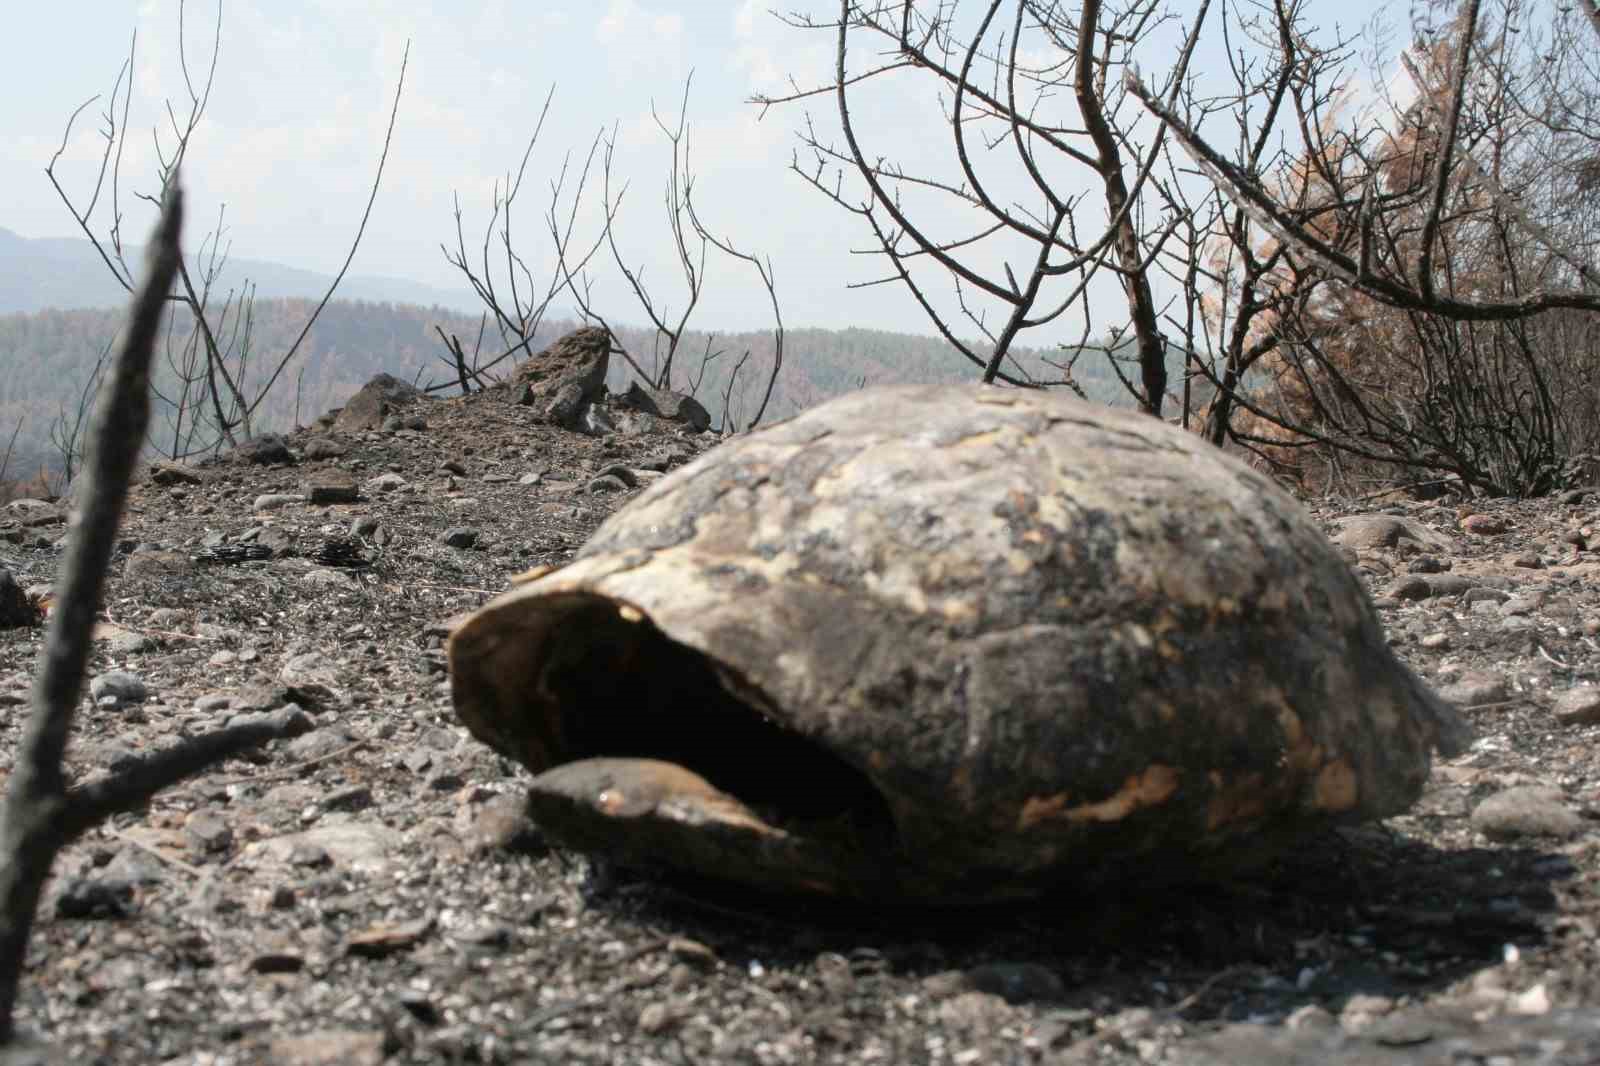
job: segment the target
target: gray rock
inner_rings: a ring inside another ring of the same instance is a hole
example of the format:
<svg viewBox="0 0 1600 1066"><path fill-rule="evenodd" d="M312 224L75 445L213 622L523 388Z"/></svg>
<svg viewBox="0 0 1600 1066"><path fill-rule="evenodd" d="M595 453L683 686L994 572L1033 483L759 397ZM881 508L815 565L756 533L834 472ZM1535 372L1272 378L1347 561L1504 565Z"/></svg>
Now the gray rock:
<svg viewBox="0 0 1600 1066"><path fill-rule="evenodd" d="M136 675L126 671L114 670L96 676L90 683L90 694L97 704L110 700L115 707L141 703L148 697L149 691L144 681Z"/></svg>
<svg viewBox="0 0 1600 1066"><path fill-rule="evenodd" d="M1508 698L1509 692L1506 680L1498 675L1479 671L1469 671L1454 682L1439 687L1438 696L1461 707L1474 707L1503 702Z"/></svg>
<svg viewBox="0 0 1600 1066"><path fill-rule="evenodd" d="M302 583L309 587L316 588L351 588L351 577L345 571L330 567L319 567L304 574L301 579Z"/></svg>
<svg viewBox="0 0 1600 1066"><path fill-rule="evenodd" d="M326 1029L300 1035L280 1035L273 1038L259 1061L267 1061L296 1066L382 1066L389 1058L386 1049L388 1038L383 1030L354 1030Z"/></svg>
<svg viewBox="0 0 1600 1066"><path fill-rule="evenodd" d="M137 847L126 847L119 850L102 871L102 875L111 880L124 882L136 886L159 884L167 879L169 868L147 850Z"/></svg>
<svg viewBox="0 0 1600 1066"><path fill-rule="evenodd" d="M268 550L273 558L282 558L294 555L296 551L296 541L294 535L288 530L280 526L268 526L260 529L254 538L255 543Z"/></svg>
<svg viewBox="0 0 1600 1066"><path fill-rule="evenodd" d="M1457 1010L1420 1009L1392 1014L1359 1033L1316 1027L1289 1030L1262 1024L1232 1024L1187 1046L1182 1061L1193 1066L1431 1066L1456 1066L1468 1063L1503 1063L1507 1066L1576 1066L1600 1061L1600 1010L1586 1008L1555 1011L1543 1016L1520 1017L1497 1014L1480 1018L1464 1007Z"/></svg>
<svg viewBox="0 0 1600 1066"><path fill-rule="evenodd" d="M1393 548L1408 541L1420 549L1436 552L1449 551L1453 545L1451 539L1414 520L1390 515L1360 515L1339 519L1334 524L1335 530L1331 539L1337 544L1354 548Z"/></svg>
<svg viewBox="0 0 1600 1066"><path fill-rule="evenodd" d="M249 684L228 701L227 706L236 711L245 712L262 712L276 709L289 703L292 698L287 687L266 679L262 679ZM218 697L203 697L207 699L214 699Z"/></svg>
<svg viewBox="0 0 1600 1066"><path fill-rule="evenodd" d="M1505 533L1508 527L1504 519L1498 516L1483 514L1473 514L1465 517L1461 523L1463 530L1470 534L1478 536L1496 536Z"/></svg>
<svg viewBox="0 0 1600 1066"><path fill-rule="evenodd" d="M669 390L646 387L635 381L624 396L624 401L639 410L658 417L686 424L695 431L703 431L710 427L710 416L704 407L691 396Z"/></svg>
<svg viewBox="0 0 1600 1066"><path fill-rule="evenodd" d="M1543 604L1543 597L1536 594L1522 594L1507 598L1500 606L1501 613L1508 615L1529 615L1537 613Z"/></svg>
<svg viewBox="0 0 1600 1066"><path fill-rule="evenodd" d="M338 867L379 872L388 865L391 857L401 846L403 838L399 832L378 822L349 820L330 821L304 831L267 839L250 845L245 850L246 856L287 866L296 861L297 849L314 849L323 853Z"/></svg>
<svg viewBox="0 0 1600 1066"><path fill-rule="evenodd" d="M1583 821L1568 805L1562 792L1558 789L1546 786L1526 785L1507 789L1484 800L1472 812L1471 823L1475 829L1494 840L1509 841L1529 837L1571 838L1583 830Z"/></svg>
<svg viewBox="0 0 1600 1066"><path fill-rule="evenodd" d="M424 399L424 394L408 383L399 380L388 374L378 374L368 381L345 405L335 420L333 429L345 433L379 428L400 406Z"/></svg>
<svg viewBox="0 0 1600 1066"><path fill-rule="evenodd" d="M194 569L195 564L187 554L166 550L139 550L130 555L124 569L125 575L130 578L160 579L180 576Z"/></svg>
<svg viewBox="0 0 1600 1066"><path fill-rule="evenodd" d="M639 483L638 475L626 465L618 463L613 463L599 471L596 477L614 477L620 480L629 488L637 487Z"/></svg>
<svg viewBox="0 0 1600 1066"><path fill-rule="evenodd" d="M280 509L287 506L306 501L303 495L288 493L268 493L257 496L253 503L253 510L258 512L263 511Z"/></svg>
<svg viewBox="0 0 1600 1066"><path fill-rule="evenodd" d="M353 740L351 735L339 729L324 729L313 731L292 740L284 745L284 753L291 760L298 763L325 759L334 754L349 747Z"/></svg>
<svg viewBox="0 0 1600 1066"><path fill-rule="evenodd" d="M371 491L379 494L393 492L407 485L406 479L397 473L388 472L368 480L365 487Z"/></svg>
<svg viewBox="0 0 1600 1066"><path fill-rule="evenodd" d="M1568 726L1579 726L1600 723L1600 686L1586 684L1569 689L1558 697L1553 708L1553 712L1558 722Z"/></svg>
<svg viewBox="0 0 1600 1066"><path fill-rule="evenodd" d="M583 409L581 430L588 435L596 437L605 437L617 432L617 425L607 409L591 403Z"/></svg>
<svg viewBox="0 0 1600 1066"><path fill-rule="evenodd" d="M259 436L241 444L228 454L234 461L258 465L277 465L293 463L294 459L287 442L281 435L268 433Z"/></svg>
<svg viewBox="0 0 1600 1066"><path fill-rule="evenodd" d="M114 655L122 656L142 654L157 648L157 641L145 633L133 632L119 632L107 642L107 650Z"/></svg>
<svg viewBox="0 0 1600 1066"><path fill-rule="evenodd" d="M324 470L313 474L306 478L301 487L302 494L313 504L351 503L359 500L359 490L354 478L341 470Z"/></svg>
<svg viewBox="0 0 1600 1066"><path fill-rule="evenodd" d="M146 477L149 483L162 486L187 485L198 485L202 483L201 477L191 469L180 464L167 462L159 462L152 465Z"/></svg>
<svg viewBox="0 0 1600 1066"><path fill-rule="evenodd" d="M233 831L222 816L214 810L202 809L190 813L185 820L184 829L185 833L196 848L205 853L225 852L231 847L234 839Z"/></svg>
<svg viewBox="0 0 1600 1066"><path fill-rule="evenodd" d="M347 450L345 446L327 437L314 437L309 439L304 443L302 451L305 458L309 460L316 460L337 458L343 456Z"/></svg>
<svg viewBox="0 0 1600 1066"><path fill-rule="evenodd" d="M323 801L324 809L330 811L360 811L373 805L373 793L368 785L353 785L338 790L329 794Z"/></svg>
<svg viewBox="0 0 1600 1066"><path fill-rule="evenodd" d="M512 375L512 394L516 402L534 406L545 420L569 429L579 429L583 410L601 394L609 364L611 337L603 327L587 327L568 334L544 351L519 364Z"/></svg>
<svg viewBox="0 0 1600 1066"><path fill-rule="evenodd" d="M321 686L331 690L340 687L342 681L340 669L319 652L310 652L292 656L279 670L279 679L286 685L294 687Z"/></svg>
<svg viewBox="0 0 1600 1066"><path fill-rule="evenodd" d="M314 732L315 724L302 708L294 704L290 704L275 711L262 713L235 714L226 719L225 726L230 727L261 723L269 724L282 736L300 736Z"/></svg>

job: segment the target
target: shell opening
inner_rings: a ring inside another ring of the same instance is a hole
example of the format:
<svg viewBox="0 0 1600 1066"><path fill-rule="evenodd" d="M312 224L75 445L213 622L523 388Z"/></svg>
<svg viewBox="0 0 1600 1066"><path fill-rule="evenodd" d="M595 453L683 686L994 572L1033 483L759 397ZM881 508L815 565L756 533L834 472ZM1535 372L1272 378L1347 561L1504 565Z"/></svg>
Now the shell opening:
<svg viewBox="0 0 1600 1066"><path fill-rule="evenodd" d="M866 774L800 733L776 721L732 692L708 657L670 639L638 610L596 597L567 605L527 662L532 668L533 710L549 766L596 757L644 758L668 761L694 771L718 789L741 800L770 825L803 835L829 837L835 843L860 842L894 832L888 805Z"/></svg>

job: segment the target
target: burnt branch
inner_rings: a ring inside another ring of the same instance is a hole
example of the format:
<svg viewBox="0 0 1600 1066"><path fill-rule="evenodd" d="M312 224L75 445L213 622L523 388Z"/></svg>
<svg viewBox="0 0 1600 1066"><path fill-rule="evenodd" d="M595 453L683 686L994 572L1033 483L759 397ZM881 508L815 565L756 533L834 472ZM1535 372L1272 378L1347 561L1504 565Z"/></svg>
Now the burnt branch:
<svg viewBox="0 0 1600 1066"><path fill-rule="evenodd" d="M31 927L44 883L64 839L62 828L70 811L62 764L89 657L93 628L133 469L150 421L149 372L160 319L181 258L182 193L174 179L149 250L145 279L136 292L123 339L92 421L90 446L78 498L82 513L67 543L58 582L59 592L37 668L30 712L0 818L0 1042L10 1038L17 990Z"/></svg>
<svg viewBox="0 0 1600 1066"><path fill-rule="evenodd" d="M1142 101L1151 112L1163 120L1205 174L1264 229L1340 281L1384 303L1401 309L1429 312L1464 321L1485 321L1524 318L1560 308L1600 311L1600 293L1572 290L1533 290L1510 300L1464 299L1436 292L1429 295L1406 283L1372 271L1366 252L1354 256L1319 236L1252 176L1223 156L1130 72L1127 77L1128 90Z"/></svg>

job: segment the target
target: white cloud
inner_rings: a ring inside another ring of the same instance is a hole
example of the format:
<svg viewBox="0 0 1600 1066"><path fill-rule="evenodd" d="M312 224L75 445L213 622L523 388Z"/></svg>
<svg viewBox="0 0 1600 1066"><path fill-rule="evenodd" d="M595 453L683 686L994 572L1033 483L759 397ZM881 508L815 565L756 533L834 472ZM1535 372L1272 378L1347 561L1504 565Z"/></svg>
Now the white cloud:
<svg viewBox="0 0 1600 1066"><path fill-rule="evenodd" d="M654 11L633 0L610 0L609 7L596 23L595 38L602 48L608 66L613 73L634 84L661 78L677 79L683 67L684 21L680 13Z"/></svg>

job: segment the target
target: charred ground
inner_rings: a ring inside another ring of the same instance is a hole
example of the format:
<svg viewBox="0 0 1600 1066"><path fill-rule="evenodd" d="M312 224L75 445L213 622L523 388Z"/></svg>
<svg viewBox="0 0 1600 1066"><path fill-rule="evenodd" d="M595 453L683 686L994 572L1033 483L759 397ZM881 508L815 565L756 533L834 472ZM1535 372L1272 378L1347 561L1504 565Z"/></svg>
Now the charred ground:
<svg viewBox="0 0 1600 1066"><path fill-rule="evenodd" d="M1331 533L1338 518L1386 512L1433 529L1439 541L1343 534L1403 657L1469 709L1480 738L1467 755L1439 766L1424 801L1407 816L1309 841L1273 868L1229 884L1181 890L1129 883L1111 893L962 912L833 907L637 876L549 850L521 813L522 769L466 736L450 708L442 623L503 589L512 573L566 560L639 479L687 461L713 442L652 418L626 417L605 441L532 423L526 409L481 395L420 405L421 427L336 434L328 422L288 437L289 463L236 457L180 474L153 472L136 487L93 673L132 673L148 690L118 701L115 679L82 714L69 765L79 780L230 716L297 702L315 729L161 795L148 810L90 835L63 855L35 937L18 1020L77 1063L108 1062L1293 1062L1588 1062L1600 1057L1600 957L1594 945L1600 843L1595 814L1600 765L1580 686L1597 679L1599 501L1593 496L1484 504L1467 528L1455 503L1312 501ZM0 630L0 772L15 749L40 630ZM53 579L64 515L18 510L0 554L26 587ZM360 489L351 504L269 499L344 478Z"/></svg>

